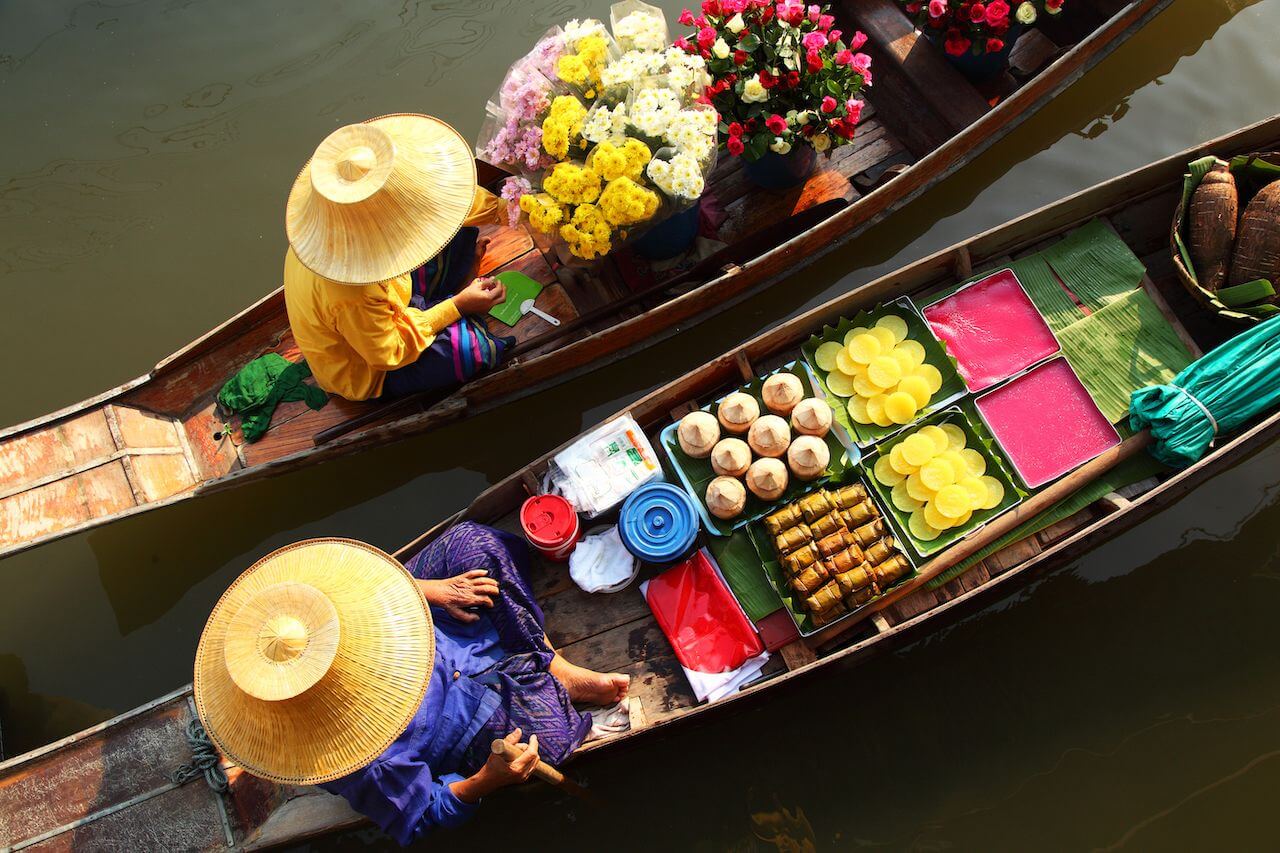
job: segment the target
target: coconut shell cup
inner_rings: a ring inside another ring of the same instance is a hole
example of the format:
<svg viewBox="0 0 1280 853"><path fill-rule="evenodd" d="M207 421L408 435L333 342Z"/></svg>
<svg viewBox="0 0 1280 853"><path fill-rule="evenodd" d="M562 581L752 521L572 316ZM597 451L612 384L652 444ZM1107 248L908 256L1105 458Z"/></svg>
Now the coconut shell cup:
<svg viewBox="0 0 1280 853"><path fill-rule="evenodd" d="M712 515L723 520L729 520L741 515L745 507L746 499L746 491L741 481L732 477L722 476L714 478L708 485L705 496L705 502Z"/></svg>
<svg viewBox="0 0 1280 853"><path fill-rule="evenodd" d="M824 440L815 436L798 436L788 449L787 458L788 466L797 479L805 481L812 481L824 475L830 463L830 449Z"/></svg>
<svg viewBox="0 0 1280 853"><path fill-rule="evenodd" d="M785 464L776 458L762 458L753 463L748 470L746 476L746 486L760 499L766 501L774 501L781 497L789 483L789 475Z"/></svg>
<svg viewBox="0 0 1280 853"><path fill-rule="evenodd" d="M785 454L791 442L791 432L787 422L777 415L766 415L757 419L750 427L747 440L750 447L756 454L765 457L780 458Z"/></svg>
<svg viewBox="0 0 1280 853"><path fill-rule="evenodd" d="M759 416L760 412L758 402L748 394L741 392L735 392L726 396L720 403L717 409L717 417L721 425L727 432L738 435L746 433Z"/></svg>
<svg viewBox="0 0 1280 853"><path fill-rule="evenodd" d="M832 427L833 415L831 408L825 401L815 398L810 398L800 402L792 412L790 422L796 433L820 438L825 437Z"/></svg>
<svg viewBox="0 0 1280 853"><path fill-rule="evenodd" d="M737 477L743 476L749 469L752 459L752 453L746 442L736 438L726 438L720 440L713 449L710 456L711 464L714 471L718 476Z"/></svg>
<svg viewBox="0 0 1280 853"><path fill-rule="evenodd" d="M693 458L707 458L722 435L720 425L716 418L706 411L695 411L684 416L679 423L677 430L677 438L680 446L684 453Z"/></svg>
<svg viewBox="0 0 1280 853"><path fill-rule="evenodd" d="M789 416L795 407L804 397L804 388L798 377L791 373L781 372L769 376L762 385L761 396L766 406L770 412L783 417Z"/></svg>

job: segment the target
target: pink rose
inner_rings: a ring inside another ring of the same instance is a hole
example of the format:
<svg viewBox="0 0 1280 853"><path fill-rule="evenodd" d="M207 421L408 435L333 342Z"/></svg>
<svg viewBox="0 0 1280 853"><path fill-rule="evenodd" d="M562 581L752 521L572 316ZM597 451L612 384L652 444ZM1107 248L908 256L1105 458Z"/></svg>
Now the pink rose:
<svg viewBox="0 0 1280 853"><path fill-rule="evenodd" d="M695 53L697 49L686 37L681 36L674 41L674 46L689 53Z"/></svg>
<svg viewBox="0 0 1280 853"><path fill-rule="evenodd" d="M678 20L681 25L688 26L692 26L694 21L694 17L691 11L686 8L681 12Z"/></svg>
<svg viewBox="0 0 1280 853"><path fill-rule="evenodd" d="M798 26L802 21L806 11L805 5L799 0L783 0L777 4L776 13L778 18L794 26Z"/></svg>
<svg viewBox="0 0 1280 853"><path fill-rule="evenodd" d="M1009 5L1003 0L993 0L987 4L986 13L986 22L992 26L998 26L1007 20L1010 12Z"/></svg>
<svg viewBox="0 0 1280 853"><path fill-rule="evenodd" d="M729 17L735 14L743 12L746 8L746 0L720 0L720 5L724 16Z"/></svg>
<svg viewBox="0 0 1280 853"><path fill-rule="evenodd" d="M834 112L838 105L836 101L832 96L824 96L820 106L821 112L828 114Z"/></svg>
<svg viewBox="0 0 1280 853"><path fill-rule="evenodd" d="M828 31L834 25L835 21L834 15L820 15L817 23L820 30L824 32Z"/></svg>
<svg viewBox="0 0 1280 853"><path fill-rule="evenodd" d="M697 42L700 48L709 48L715 41L717 37L716 31L710 27L702 27L697 34Z"/></svg>
<svg viewBox="0 0 1280 853"><path fill-rule="evenodd" d="M850 99L845 103L847 114L846 121L851 127L857 124L864 106L864 102L860 99Z"/></svg>
<svg viewBox="0 0 1280 853"><path fill-rule="evenodd" d="M871 57L864 53L858 53L853 56L851 64L857 71L865 71L871 67Z"/></svg>
<svg viewBox="0 0 1280 853"><path fill-rule="evenodd" d="M846 66L851 65L853 58L853 52L847 49L837 53L834 57L834 62L838 65Z"/></svg>
<svg viewBox="0 0 1280 853"><path fill-rule="evenodd" d="M829 31L828 36L829 43L834 45L839 41L842 35L842 31L837 29L833 29Z"/></svg>
<svg viewBox="0 0 1280 853"><path fill-rule="evenodd" d="M823 68L823 60L820 54L816 51L809 51L806 55L806 68L812 73L819 73Z"/></svg>
<svg viewBox="0 0 1280 853"><path fill-rule="evenodd" d="M811 23L816 23L821 15L821 10L819 6L815 5L809 5L807 11L807 17Z"/></svg>
<svg viewBox="0 0 1280 853"><path fill-rule="evenodd" d="M827 38L822 32L812 31L803 35L802 44L806 51L818 51L827 45Z"/></svg>
<svg viewBox="0 0 1280 853"><path fill-rule="evenodd" d="M860 49L867 42L867 35L860 31L856 31L849 44L850 49L855 51Z"/></svg>
<svg viewBox="0 0 1280 853"><path fill-rule="evenodd" d="M948 8L946 0L929 0L929 13L932 18L941 18L947 14Z"/></svg>
<svg viewBox="0 0 1280 853"><path fill-rule="evenodd" d="M716 16L720 15L720 6L718 0L703 0L701 8L705 15Z"/></svg>
<svg viewBox="0 0 1280 853"><path fill-rule="evenodd" d="M787 122L783 117L777 114L772 114L766 121L766 126L775 136L783 134L787 129Z"/></svg>

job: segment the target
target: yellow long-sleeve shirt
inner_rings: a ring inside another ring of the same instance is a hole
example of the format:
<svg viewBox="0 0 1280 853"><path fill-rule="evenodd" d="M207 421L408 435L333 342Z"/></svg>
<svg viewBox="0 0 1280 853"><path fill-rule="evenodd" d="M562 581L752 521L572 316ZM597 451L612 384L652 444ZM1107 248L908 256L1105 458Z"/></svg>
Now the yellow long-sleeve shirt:
<svg viewBox="0 0 1280 853"><path fill-rule="evenodd" d="M321 388L350 400L367 400L381 395L385 373L413 363L432 343L436 335L461 317L453 299L445 300L423 311L408 306L412 291L410 274L367 285L344 284L325 279L304 266L290 248L285 255L283 282L286 307L293 336ZM479 187L465 225L477 225L493 220L499 208L495 196Z"/></svg>

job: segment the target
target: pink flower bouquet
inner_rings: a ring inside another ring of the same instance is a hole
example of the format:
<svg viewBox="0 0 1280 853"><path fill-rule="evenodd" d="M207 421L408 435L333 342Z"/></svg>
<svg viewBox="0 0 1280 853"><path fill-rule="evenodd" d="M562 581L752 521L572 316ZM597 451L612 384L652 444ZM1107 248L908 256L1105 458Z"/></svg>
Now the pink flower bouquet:
<svg viewBox="0 0 1280 853"><path fill-rule="evenodd" d="M860 31L847 36L836 28L828 6L806 5L798 0L703 0L700 15L685 9L679 22L694 29L689 36L677 39L676 46L704 59L713 78L704 96L720 112L720 139L730 154L756 161L770 151L786 155L795 144L808 144L821 153L851 141L863 107L862 88L871 84L870 56L859 51L867 39Z"/></svg>

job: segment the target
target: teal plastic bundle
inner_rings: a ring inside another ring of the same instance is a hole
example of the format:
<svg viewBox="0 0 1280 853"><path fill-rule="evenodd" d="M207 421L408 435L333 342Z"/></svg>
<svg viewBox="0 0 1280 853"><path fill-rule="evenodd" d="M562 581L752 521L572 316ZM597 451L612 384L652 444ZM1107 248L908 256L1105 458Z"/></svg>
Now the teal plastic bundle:
<svg viewBox="0 0 1280 853"><path fill-rule="evenodd" d="M1131 395L1130 424L1134 430L1150 429L1154 440L1151 452L1160 461L1175 467L1186 467L1202 458L1216 437L1228 433L1260 414L1280 406L1280 317L1273 317L1228 341L1189 365L1176 376L1171 384L1140 388Z"/></svg>

